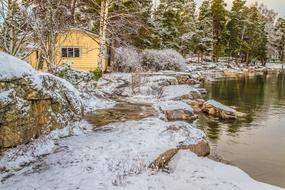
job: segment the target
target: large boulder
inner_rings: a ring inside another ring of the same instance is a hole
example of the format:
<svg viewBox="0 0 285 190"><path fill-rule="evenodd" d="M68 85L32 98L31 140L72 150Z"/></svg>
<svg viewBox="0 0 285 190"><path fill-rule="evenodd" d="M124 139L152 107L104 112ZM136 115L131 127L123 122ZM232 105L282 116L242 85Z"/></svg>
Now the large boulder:
<svg viewBox="0 0 285 190"><path fill-rule="evenodd" d="M218 102L214 100L208 100L208 101L204 103L202 108L203 112L204 112L213 117L217 117L218 118L227 120L232 119L236 119L240 117L245 117L246 115L240 112L239 112L232 108L224 105L219 102Z"/></svg>
<svg viewBox="0 0 285 190"><path fill-rule="evenodd" d="M178 73L177 78L179 84L183 84L192 85L201 84L201 82L199 80L193 79L191 75L189 74L179 74Z"/></svg>
<svg viewBox="0 0 285 190"><path fill-rule="evenodd" d="M193 110L191 106L184 102L180 101L161 101L163 102L159 102L158 105L160 109L165 115L168 121L175 121L179 120L190 121L195 121L193 120L197 119L197 115L195 115Z"/></svg>
<svg viewBox="0 0 285 190"><path fill-rule="evenodd" d="M206 140L202 140L196 144L184 144L180 145L176 148L171 149L165 152L158 156L158 158L153 161L149 166L149 168L156 170L159 169L167 168L168 166L168 164L177 153L181 150L191 151L192 152L198 156L203 157L208 156L210 153L210 147L207 141Z"/></svg>
<svg viewBox="0 0 285 190"><path fill-rule="evenodd" d="M190 104L192 106L194 113L201 113L202 111L203 106L205 102L205 100L201 99L197 99L195 100L191 100L186 103Z"/></svg>
<svg viewBox="0 0 285 190"><path fill-rule="evenodd" d="M188 85L172 85L170 86L166 86L163 90L162 95L161 93L161 98L165 99L166 100L177 100L194 99L201 99L202 97L201 93L195 88Z"/></svg>
<svg viewBox="0 0 285 190"><path fill-rule="evenodd" d="M31 67L30 65L7 54L0 52L0 134L0 149L13 147L20 144L27 143L43 134L48 133L52 130L57 128L61 128L65 126L70 122L80 119L83 113L83 108L79 93L71 84L64 80L50 74L38 72Z"/></svg>

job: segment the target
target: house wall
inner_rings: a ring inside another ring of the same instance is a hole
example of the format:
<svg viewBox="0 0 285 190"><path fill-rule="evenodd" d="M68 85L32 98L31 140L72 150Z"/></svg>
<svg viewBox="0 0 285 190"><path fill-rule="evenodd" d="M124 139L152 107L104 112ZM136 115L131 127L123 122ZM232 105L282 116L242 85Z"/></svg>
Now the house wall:
<svg viewBox="0 0 285 190"><path fill-rule="evenodd" d="M99 48L98 40L91 34L86 33L82 31L76 30L70 30L57 36L56 51L56 64L71 63L71 67L76 70L89 71L94 70L98 68ZM62 58L61 53L61 48L65 48L63 47L76 47L80 48L80 57L76 58ZM37 63L36 54L33 53L27 58L26 62L27 60L32 66L36 68ZM104 58L103 67L103 71L106 71L106 61ZM47 68L45 63L43 68Z"/></svg>
<svg viewBox="0 0 285 190"><path fill-rule="evenodd" d="M23 60L31 64L33 68L36 68L37 70L38 66L38 60L37 51L36 50L34 51L28 56Z"/></svg>
<svg viewBox="0 0 285 190"><path fill-rule="evenodd" d="M69 31L59 35L57 39L56 58L56 64L61 63L59 64L66 63L72 63L72 68L79 70L83 70L87 71L91 70L95 70L98 66L99 44L90 36L86 33L79 31ZM61 55L61 48L63 48L64 47L79 47L80 49L80 57L78 58L62 58Z"/></svg>

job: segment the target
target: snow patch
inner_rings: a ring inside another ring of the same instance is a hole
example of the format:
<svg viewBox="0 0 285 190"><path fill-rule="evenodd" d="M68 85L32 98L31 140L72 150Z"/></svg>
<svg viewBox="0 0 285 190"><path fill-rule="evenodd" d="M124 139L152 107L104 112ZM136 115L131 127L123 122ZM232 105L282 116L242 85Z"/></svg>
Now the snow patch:
<svg viewBox="0 0 285 190"><path fill-rule="evenodd" d="M15 90L11 89L11 90L0 92L0 102L5 104L9 104L8 103L13 101L13 97L15 97L15 92L16 94Z"/></svg>
<svg viewBox="0 0 285 190"><path fill-rule="evenodd" d="M41 157L49 154L53 152L57 147L57 142L59 139L73 135L81 135L87 132L92 130L93 127L85 121L79 121L81 122L76 122L62 129L57 129L51 132L50 134L41 136L39 139L36 139L27 145L20 145L17 147L8 151L4 156L0 158L0 168L4 168L10 170L16 170L20 169L24 166L36 161ZM1 179L1 173L0 176Z"/></svg>
<svg viewBox="0 0 285 190"><path fill-rule="evenodd" d="M25 62L17 58L3 52L0 52L0 80L4 80L17 79L30 75L34 75L36 71L32 68L32 66Z"/></svg>
<svg viewBox="0 0 285 190"><path fill-rule="evenodd" d="M148 171L148 165L158 157L162 153L170 149L174 148L181 143L187 142L196 143L205 137L204 133L185 122L165 122L156 118L149 118L139 121L130 121L123 123L117 123L111 124L92 132L78 136L74 136L57 141L58 147L63 147L57 153L51 154L29 167L15 173L16 175L6 180L3 184L3 188L7 190L21 188L21 189L30 188L51 189L55 188L62 189L76 189L76 187L82 187L83 183L86 189L100 189L104 187L107 189L122 188L128 186L128 178L135 175L139 175ZM6 159L2 159L0 163L5 166L11 165L12 162ZM47 168L38 173L37 166L47 166ZM24 174L29 172L29 176Z"/></svg>
<svg viewBox="0 0 285 190"><path fill-rule="evenodd" d="M195 88L188 85L174 85L170 86L166 86L163 90L162 98L168 100L172 100L179 97L184 96L186 95L191 97L193 93L197 94L201 96L200 92Z"/></svg>
<svg viewBox="0 0 285 190"><path fill-rule="evenodd" d="M158 105L161 109L166 111L171 110L185 110L193 113L193 110L191 106L184 102L180 101L162 101L158 103Z"/></svg>

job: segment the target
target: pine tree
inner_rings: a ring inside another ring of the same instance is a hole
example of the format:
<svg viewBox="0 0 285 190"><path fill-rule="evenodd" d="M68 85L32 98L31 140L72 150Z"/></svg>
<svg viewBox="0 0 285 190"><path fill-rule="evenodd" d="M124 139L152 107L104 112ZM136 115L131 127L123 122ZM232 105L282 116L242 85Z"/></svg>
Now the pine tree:
<svg viewBox="0 0 285 190"><path fill-rule="evenodd" d="M285 59L285 19L281 17L277 20L275 27L275 40L276 48L278 53L278 57L280 61L284 61Z"/></svg>
<svg viewBox="0 0 285 190"><path fill-rule="evenodd" d="M206 53L206 55L210 55L212 53L213 49L213 22L212 18L211 5L209 0L204 0L206 1L203 1L201 6L199 10L199 13L197 25L197 32L200 39L199 38L199 43L197 47L198 52L199 56L201 59L201 61L203 61L203 57Z"/></svg>
<svg viewBox="0 0 285 190"><path fill-rule="evenodd" d="M184 9L182 11L181 17L182 22L180 27L178 27L181 44L181 48L180 52L184 55L186 55L194 51L194 52L198 50L197 47L199 46L200 40L200 36L197 30L198 23L197 22L195 13L196 11L196 3L192 0L188 0L184 1L185 5Z"/></svg>
<svg viewBox="0 0 285 190"><path fill-rule="evenodd" d="M218 58L224 54L225 39L226 30L225 28L227 20L227 12L225 8L226 5L223 0L212 0L211 10L212 14L213 24L213 38L214 42L213 43L213 61L216 62L218 61Z"/></svg>
<svg viewBox="0 0 285 190"><path fill-rule="evenodd" d="M195 4L193 0L162 0L159 5L155 12L151 22L153 28L155 33L159 38L158 43L156 46L160 48L172 48L177 50L185 54L189 49L189 44L190 44L189 40L192 39L192 35L193 31L192 31L195 27Z"/></svg>
<svg viewBox="0 0 285 190"><path fill-rule="evenodd" d="M276 47L275 36L276 36L274 28L274 24L276 20L276 18L278 14L274 10L268 9L265 5L261 4L258 7L258 9L262 17L262 18L265 22L265 28L264 30L267 36L267 50L268 58L272 59L276 59L277 50Z"/></svg>
<svg viewBox="0 0 285 190"><path fill-rule="evenodd" d="M257 3L256 4L247 9L247 13L248 21L246 26L246 30L244 34L244 38L242 46L242 60L248 64L257 60L261 61L264 65L267 59L267 36L265 30L266 21L265 20L261 13L259 12Z"/></svg>
<svg viewBox="0 0 285 190"><path fill-rule="evenodd" d="M236 62L238 61L237 58L239 58L241 53L242 44L244 39L244 35L246 28L247 16L245 13L246 9L245 5L246 1L242 0L234 0L232 8L230 14L230 20L228 24L227 25L227 29L229 33L228 42L228 46L227 48L229 56L234 57L236 58Z"/></svg>

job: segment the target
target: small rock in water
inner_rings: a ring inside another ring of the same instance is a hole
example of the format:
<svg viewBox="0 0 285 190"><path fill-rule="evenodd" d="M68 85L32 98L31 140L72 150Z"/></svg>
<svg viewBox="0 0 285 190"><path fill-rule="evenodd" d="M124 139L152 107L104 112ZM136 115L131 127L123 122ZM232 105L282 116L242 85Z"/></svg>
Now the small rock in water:
<svg viewBox="0 0 285 190"><path fill-rule="evenodd" d="M195 115L193 110L191 106L184 102L180 101L165 101L159 103L159 106L163 113L165 114L168 121L175 121L179 120L190 121L197 119L197 116Z"/></svg>
<svg viewBox="0 0 285 190"><path fill-rule="evenodd" d="M221 119L229 120L230 119L236 119L241 117L245 117L246 115L246 114L239 112L232 108L228 106L226 106L214 100L209 100L203 104L202 111L206 113L211 116L220 118Z"/></svg>

